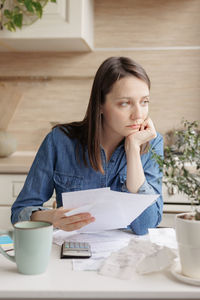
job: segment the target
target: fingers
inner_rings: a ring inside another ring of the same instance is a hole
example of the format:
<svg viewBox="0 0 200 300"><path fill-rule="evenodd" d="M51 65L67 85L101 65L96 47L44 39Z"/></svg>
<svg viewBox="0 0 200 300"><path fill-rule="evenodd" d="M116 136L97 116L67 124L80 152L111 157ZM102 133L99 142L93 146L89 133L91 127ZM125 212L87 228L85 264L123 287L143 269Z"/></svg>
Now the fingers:
<svg viewBox="0 0 200 300"><path fill-rule="evenodd" d="M154 126L153 121L149 118L148 117L147 129L149 129L151 133L151 136L152 138L156 138L157 135L156 130Z"/></svg>
<svg viewBox="0 0 200 300"><path fill-rule="evenodd" d="M149 117L147 117L143 122L141 126L142 129L140 130L143 130L149 127L152 122L153 125L153 123Z"/></svg>
<svg viewBox="0 0 200 300"><path fill-rule="evenodd" d="M145 129L145 125L144 122L141 124L140 131L143 131Z"/></svg>
<svg viewBox="0 0 200 300"><path fill-rule="evenodd" d="M66 221L65 220L66 224L74 223L86 220L92 218L92 216L88 213L79 213L81 214L76 214L71 216L67 216L63 217L67 220Z"/></svg>
<svg viewBox="0 0 200 300"><path fill-rule="evenodd" d="M90 215L92 214L85 212L87 213L81 213L70 216L66 216L65 213L70 211L69 209L65 209L62 207L60 208L55 210L53 222L53 225L57 228L67 231L70 231L77 230L90 223L95 221L95 218Z"/></svg>
<svg viewBox="0 0 200 300"><path fill-rule="evenodd" d="M157 136L155 128L153 122L150 117L147 117L144 121L141 126L140 131L145 130L149 130L150 133L151 131L151 138L155 138Z"/></svg>
<svg viewBox="0 0 200 300"><path fill-rule="evenodd" d="M67 225L68 224L78 222L83 220L88 219L92 217L91 214L86 212L87 213L81 213L69 216L67 216L64 214L68 212L72 210L70 209L59 208L57 211L57 217L61 219L64 218Z"/></svg>
<svg viewBox="0 0 200 300"><path fill-rule="evenodd" d="M68 231L78 230L79 229L95 221L95 219L96 218L92 217L88 219L87 220L81 221L74 223L65 225L64 223L63 225L63 230Z"/></svg>
<svg viewBox="0 0 200 300"><path fill-rule="evenodd" d="M147 128L151 128L155 129L152 121L149 117L146 119L146 124Z"/></svg>

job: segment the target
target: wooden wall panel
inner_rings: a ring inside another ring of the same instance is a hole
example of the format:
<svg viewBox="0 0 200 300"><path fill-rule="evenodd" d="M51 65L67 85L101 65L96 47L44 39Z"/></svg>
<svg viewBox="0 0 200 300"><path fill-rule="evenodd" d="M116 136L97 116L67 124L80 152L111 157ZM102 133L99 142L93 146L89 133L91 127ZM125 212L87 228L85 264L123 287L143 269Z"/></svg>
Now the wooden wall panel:
<svg viewBox="0 0 200 300"><path fill-rule="evenodd" d="M51 122L59 123L63 123L82 119L84 117L89 97L91 83L90 80L69 80L53 80L45 83L35 82L18 82L18 86L23 90L23 96L19 105L16 110L11 122L9 124L8 130L18 139L18 150L34 151L36 150L46 134L51 130ZM10 83L8 84L12 85L14 84Z"/></svg>
<svg viewBox="0 0 200 300"><path fill-rule="evenodd" d="M89 53L79 53L81 54L73 53L14 53L5 53L0 56L0 80L12 81L16 80L31 81L40 80L44 82L56 78L60 79L69 78L74 79L89 78L93 78L100 64L107 58L113 56L128 56L140 63L147 71L167 73L171 75L175 72L180 74L180 76L185 76L193 74L198 77L200 72L199 70L200 62L200 49L194 50L176 50L170 51L166 50L158 51L160 50L138 51L120 51L116 49L112 51L96 51ZM50 61L52 63L46 63Z"/></svg>
<svg viewBox="0 0 200 300"><path fill-rule="evenodd" d="M6 67L9 63L9 56L5 55L1 65L4 70L4 75L10 78L6 84L12 86L17 85L23 92L23 96L19 105L8 128L18 139L18 150L35 150L38 146L46 133L50 130L50 121L58 121L62 122L82 119L87 105L92 84L92 79L100 63L109 56L116 55L130 56L143 65L147 71L152 81L150 110L152 118L155 122L157 130L164 134L165 132L178 126L182 117L192 120L195 119L200 119L200 89L199 85L200 79L200 50L186 51L180 51L135 51L125 52L95 52L84 55L74 54L73 62L71 59L71 54L61 54L54 56L54 54L31 54L31 64L30 61L30 54L26 57L19 53L15 65L24 77L13 82L10 70L6 74ZM58 79L59 70L62 64L61 76ZM44 60L53 62L49 66ZM39 81L40 76L45 81Z"/></svg>
<svg viewBox="0 0 200 300"><path fill-rule="evenodd" d="M111 0L95 0L95 47L160 47L200 45L200 23L199 19L200 13L200 0L125 0L119 0L115 1Z"/></svg>
<svg viewBox="0 0 200 300"><path fill-rule="evenodd" d="M3 130L7 129L9 123L12 118L18 104L21 98L21 92L19 88L17 87L9 86L9 87L5 84L1 83L0 86L0 129L4 129Z"/></svg>

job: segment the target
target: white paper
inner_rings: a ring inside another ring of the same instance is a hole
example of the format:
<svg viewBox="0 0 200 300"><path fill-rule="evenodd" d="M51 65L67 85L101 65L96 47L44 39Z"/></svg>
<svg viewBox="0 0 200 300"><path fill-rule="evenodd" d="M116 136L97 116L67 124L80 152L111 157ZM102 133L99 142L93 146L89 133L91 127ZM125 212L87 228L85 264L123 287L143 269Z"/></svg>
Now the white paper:
<svg viewBox="0 0 200 300"><path fill-rule="evenodd" d="M154 252L151 254L148 253L148 249L146 249L145 256L145 257L138 262L136 266L136 272L140 274L148 274L154 272L158 272L166 269L172 265L174 261L175 258L177 258L177 253L170 248L163 246L159 246L155 244L152 243L152 248L154 245Z"/></svg>
<svg viewBox="0 0 200 300"><path fill-rule="evenodd" d="M176 237L176 233L174 228L150 228L148 229L150 240L151 242L161 246L165 246L172 249L178 249L178 247Z"/></svg>
<svg viewBox="0 0 200 300"><path fill-rule="evenodd" d="M135 273L139 272L141 274L159 271L167 267L173 260L177 251L177 247L175 235L175 230L172 228L156 228L152 229L149 229L149 234L141 236L135 235L129 230L109 230L100 232L86 233L67 232L62 230L56 230L53 234L53 242L61 246L64 241L81 242L87 242L91 245L92 257L88 259L73 259L72 262L73 270L77 271L88 270L95 270L97 271L101 269L100 274L102 275L116 277L123 279L129 279L133 278Z"/></svg>
<svg viewBox="0 0 200 300"><path fill-rule="evenodd" d="M64 208L72 210L66 213L66 216L69 216L83 212L88 212L95 218L94 222L87 225L77 231L78 232L91 232L98 231L115 229L120 228L125 228L145 210L149 206L160 196L158 194L152 195L140 194L136 194L121 192L112 191L108 188L104 188L102 189L93 189L81 191L73 192L62 193L63 204Z"/></svg>
<svg viewBox="0 0 200 300"><path fill-rule="evenodd" d="M176 251L165 246L160 246L151 242L150 240L139 240L131 239L127 246L113 253L108 257L104 261L99 270L99 274L106 276L116 277L122 279L131 279L135 277L135 273L144 274L149 274L149 273L162 271L171 266L174 260L177 256Z"/></svg>
<svg viewBox="0 0 200 300"><path fill-rule="evenodd" d="M73 265L73 270L77 271L88 270L98 270L102 265L106 258L111 254L128 245L131 238L138 239L144 239L148 238L148 235L144 236L135 236L132 232L128 231L116 230L110 230L94 233L70 233L62 230L58 230L53 232L53 242L61 246L64 241L79 242L87 242L91 245L92 257L88 259L72 259Z"/></svg>

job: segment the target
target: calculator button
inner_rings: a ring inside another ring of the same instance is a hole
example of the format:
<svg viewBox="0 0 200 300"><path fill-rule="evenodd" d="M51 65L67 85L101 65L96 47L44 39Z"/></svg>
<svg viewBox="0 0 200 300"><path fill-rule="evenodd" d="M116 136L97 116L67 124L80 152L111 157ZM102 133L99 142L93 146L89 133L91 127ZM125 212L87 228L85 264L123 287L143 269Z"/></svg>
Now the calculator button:
<svg viewBox="0 0 200 300"><path fill-rule="evenodd" d="M80 243L76 242L75 244L75 248L80 248Z"/></svg>
<svg viewBox="0 0 200 300"><path fill-rule="evenodd" d="M71 242L70 241L69 248L74 248L74 244L75 243Z"/></svg>

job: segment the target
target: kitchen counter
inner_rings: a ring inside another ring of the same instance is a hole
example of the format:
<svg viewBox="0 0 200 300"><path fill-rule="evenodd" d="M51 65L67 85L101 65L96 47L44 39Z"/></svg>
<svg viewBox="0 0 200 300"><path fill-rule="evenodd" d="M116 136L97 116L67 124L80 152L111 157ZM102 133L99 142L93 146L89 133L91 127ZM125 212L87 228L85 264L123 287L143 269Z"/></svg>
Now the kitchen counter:
<svg viewBox="0 0 200 300"><path fill-rule="evenodd" d="M36 153L27 151L28 152L16 152L10 156L9 157L1 158L0 159L0 173L3 174L27 174L34 159Z"/></svg>
<svg viewBox="0 0 200 300"><path fill-rule="evenodd" d="M0 289L0 299L48 299L124 299L184 299L200 299L199 287L182 283L175 279L172 274L168 271L141 276L143 275L134 274L134 279L128 280L122 280L110 277L101 276L95 271L73 271L71 260L60 260L60 247L54 244L51 255L51 259L46 273L39 275L24 275L17 272L16 265L5 258L0 254L0 276L1 280Z"/></svg>

